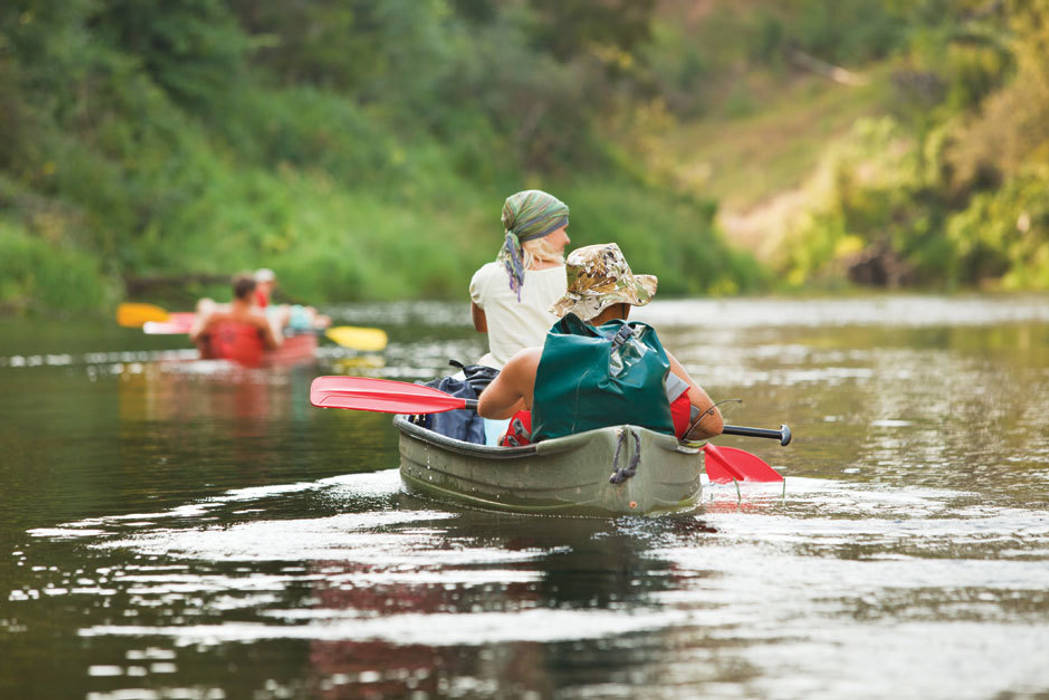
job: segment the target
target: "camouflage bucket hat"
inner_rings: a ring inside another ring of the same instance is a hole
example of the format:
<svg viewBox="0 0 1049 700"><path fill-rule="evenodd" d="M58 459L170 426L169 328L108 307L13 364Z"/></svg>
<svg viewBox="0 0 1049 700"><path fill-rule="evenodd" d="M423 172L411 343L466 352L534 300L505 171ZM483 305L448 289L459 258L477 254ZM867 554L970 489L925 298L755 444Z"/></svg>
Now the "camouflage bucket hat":
<svg viewBox="0 0 1049 700"><path fill-rule="evenodd" d="M560 317L572 312L584 320L590 320L612 304L623 303L639 306L649 303L656 292L658 281L654 275L634 275L617 244L609 243L582 247L571 252L566 261L567 283L567 294L550 307L550 311Z"/></svg>

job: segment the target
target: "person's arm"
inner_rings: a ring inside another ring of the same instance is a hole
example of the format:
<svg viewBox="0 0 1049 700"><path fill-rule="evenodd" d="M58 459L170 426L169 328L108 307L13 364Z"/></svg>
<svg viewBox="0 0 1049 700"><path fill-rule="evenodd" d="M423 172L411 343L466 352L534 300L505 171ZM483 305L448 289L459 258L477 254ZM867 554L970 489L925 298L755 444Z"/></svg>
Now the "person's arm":
<svg viewBox="0 0 1049 700"><path fill-rule="evenodd" d="M722 416L708 395L690 376L684 368L668 350L667 356L670 361L671 371L690 386L687 391L690 403L703 414L699 420L683 438L690 440L701 440L721 434L724 425Z"/></svg>
<svg viewBox="0 0 1049 700"><path fill-rule="evenodd" d="M488 331L486 315L483 309L474 302L471 302L472 321L476 331L482 333L487 333Z"/></svg>
<svg viewBox="0 0 1049 700"><path fill-rule="evenodd" d="M542 348L526 348L515 354L507 363L497 376L485 389L479 398L477 411L482 417L492 419L506 419L512 417L517 411L531 408L536 372Z"/></svg>
<svg viewBox="0 0 1049 700"><path fill-rule="evenodd" d="M194 320L189 331L189 337L192 343L196 343L200 339L209 323L212 316L219 310L217 306L211 299L203 298L198 301L196 306Z"/></svg>
<svg viewBox="0 0 1049 700"><path fill-rule="evenodd" d="M268 349L276 349L283 343L283 335L279 330L275 330L269 323L267 323L263 332L264 342Z"/></svg>
<svg viewBox="0 0 1049 700"><path fill-rule="evenodd" d="M471 278L469 286L469 296L471 300L471 314L474 327L477 332L484 333L488 332L487 320L483 305L485 294L484 290L489 286L489 264L478 269Z"/></svg>
<svg viewBox="0 0 1049 700"><path fill-rule="evenodd" d="M213 325L223 316L223 312L219 310L213 303L212 305L198 308L194 321L189 331L189 337L191 341L196 344L201 341Z"/></svg>
<svg viewBox="0 0 1049 700"><path fill-rule="evenodd" d="M200 340L207 326L207 319L198 313L194 319L193 323L190 328L188 335L191 342L196 343Z"/></svg>
<svg viewBox="0 0 1049 700"><path fill-rule="evenodd" d="M262 333L262 338L266 349L275 349L279 347L283 340L283 336L280 330L263 314L253 314L252 318L256 326Z"/></svg>
<svg viewBox="0 0 1049 700"><path fill-rule="evenodd" d="M331 319L326 315L320 314L313 306L307 306L305 308L312 327L319 330L328 328L331 324Z"/></svg>

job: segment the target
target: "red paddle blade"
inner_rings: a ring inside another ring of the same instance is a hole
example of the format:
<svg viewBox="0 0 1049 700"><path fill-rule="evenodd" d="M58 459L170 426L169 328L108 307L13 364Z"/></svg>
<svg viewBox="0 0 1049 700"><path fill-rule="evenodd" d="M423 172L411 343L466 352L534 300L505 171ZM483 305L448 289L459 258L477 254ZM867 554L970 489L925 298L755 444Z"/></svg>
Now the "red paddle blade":
<svg viewBox="0 0 1049 700"><path fill-rule="evenodd" d="M706 471L710 481L717 483L727 483L731 481L753 481L768 482L783 481L783 477L760 458L744 450L730 447L718 447L708 443L704 446Z"/></svg>
<svg viewBox="0 0 1049 700"><path fill-rule="evenodd" d="M323 376L313 380L310 393L310 403L317 407L350 409L389 413L412 414L437 413L465 407L465 398L454 397L435 388L399 381L359 377L339 376Z"/></svg>

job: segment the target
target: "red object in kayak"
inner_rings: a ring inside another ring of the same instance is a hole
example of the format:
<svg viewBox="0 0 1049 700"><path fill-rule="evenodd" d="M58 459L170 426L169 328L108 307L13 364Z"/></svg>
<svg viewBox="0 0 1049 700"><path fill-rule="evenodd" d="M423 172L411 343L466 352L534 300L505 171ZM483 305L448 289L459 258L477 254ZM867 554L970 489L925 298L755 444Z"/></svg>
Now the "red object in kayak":
<svg viewBox="0 0 1049 700"><path fill-rule="evenodd" d="M308 333L286 337L277 349L266 349L260 330L250 324L233 321L223 321L216 324L207 334L207 338L201 345L201 359L226 359L248 367L256 367L266 365L286 365L308 361L314 358L317 345L317 335Z"/></svg>

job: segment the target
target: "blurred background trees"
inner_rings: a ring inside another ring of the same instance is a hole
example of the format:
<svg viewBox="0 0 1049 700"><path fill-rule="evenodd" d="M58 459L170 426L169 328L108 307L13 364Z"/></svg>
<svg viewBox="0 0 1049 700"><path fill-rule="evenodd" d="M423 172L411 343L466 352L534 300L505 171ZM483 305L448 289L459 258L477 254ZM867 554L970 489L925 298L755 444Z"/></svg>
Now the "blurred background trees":
<svg viewBox="0 0 1049 700"><path fill-rule="evenodd" d="M462 298L471 270L494 256L501 236L499 213L504 196L528 186L550 189L571 205L574 244L618 240L637 268L658 273L666 294L724 294L771 289L851 284L1049 288L1049 0L789 0L780 2L655 0L182 0L152 4L123 0L11 0L0 7L0 308L74 311L104 308L123 296L129 279L275 267L286 290L312 301L425 297ZM205 290L188 286L185 299Z"/></svg>

